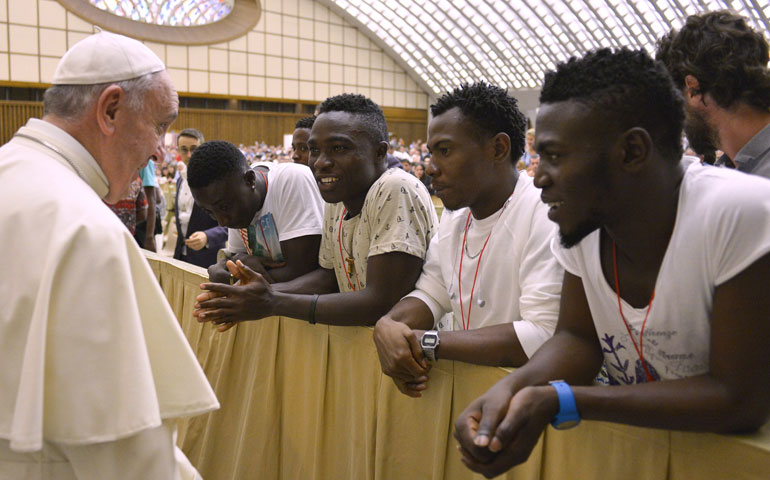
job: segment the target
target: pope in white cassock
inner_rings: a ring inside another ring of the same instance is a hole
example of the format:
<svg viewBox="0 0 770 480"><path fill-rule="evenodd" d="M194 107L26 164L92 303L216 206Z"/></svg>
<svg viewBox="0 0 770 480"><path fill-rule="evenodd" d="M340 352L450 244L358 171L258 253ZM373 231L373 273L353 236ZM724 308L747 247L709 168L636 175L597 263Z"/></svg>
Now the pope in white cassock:
<svg viewBox="0 0 770 480"><path fill-rule="evenodd" d="M0 479L178 479L201 478L174 443L176 418L203 413L219 405L144 256L125 227L101 200L112 203L123 197L137 170L151 158L162 158L162 138L177 115L178 99L161 59L140 42L104 31L80 41L62 57L44 99L44 119L31 119L0 151L0 282L4 309L0 309Z"/></svg>

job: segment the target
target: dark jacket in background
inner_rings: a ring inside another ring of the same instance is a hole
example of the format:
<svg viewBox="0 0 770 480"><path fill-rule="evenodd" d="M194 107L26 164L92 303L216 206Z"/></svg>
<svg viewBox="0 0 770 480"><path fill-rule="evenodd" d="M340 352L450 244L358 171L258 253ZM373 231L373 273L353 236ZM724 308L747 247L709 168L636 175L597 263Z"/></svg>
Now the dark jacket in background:
<svg viewBox="0 0 770 480"><path fill-rule="evenodd" d="M183 239L181 225L179 218L179 203L178 198L182 180L181 176L176 182L177 188L175 200L175 216L178 235L174 254L174 258L205 268L217 262L217 251L224 247L229 234L227 228L219 226L213 218L201 208L194 204L192 210L186 234ZM196 231L203 231L208 236L208 245L203 249L196 251L189 247L185 249L184 240Z"/></svg>

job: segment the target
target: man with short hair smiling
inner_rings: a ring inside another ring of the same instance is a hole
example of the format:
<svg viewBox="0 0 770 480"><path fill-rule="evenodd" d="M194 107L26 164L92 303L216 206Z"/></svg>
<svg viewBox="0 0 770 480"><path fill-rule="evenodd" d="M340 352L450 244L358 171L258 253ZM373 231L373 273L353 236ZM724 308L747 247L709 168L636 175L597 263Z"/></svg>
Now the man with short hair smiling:
<svg viewBox="0 0 770 480"><path fill-rule="evenodd" d="M334 325L371 325L402 297L411 291L419 275L437 219L430 196L419 180L399 169L386 169L387 128L382 110L372 101L360 95L344 94L323 101L309 138L310 156L309 162L325 205L322 240L319 255L320 268L289 282L269 285L264 278L241 264L228 263L230 269L240 280L240 285L202 285L208 291L198 297L196 314L200 321L212 321L219 324L279 315Z"/></svg>
<svg viewBox="0 0 770 480"><path fill-rule="evenodd" d="M311 172L298 164L260 162L250 167L241 151L233 144L223 141L210 141L199 146L193 154L188 167L187 179L196 204L223 227L229 227L225 257L209 267L209 277L213 282L229 283L230 273L226 266L227 260L240 260L263 275L270 282L286 282L318 268L318 251L321 235L323 204Z"/></svg>
<svg viewBox="0 0 770 480"><path fill-rule="evenodd" d="M524 149L525 118L517 108L517 101L501 88L481 82L471 85L464 85L443 96L431 107L432 118L427 140L434 159L427 171L433 176L433 187L446 208L436 236L432 239L422 274L414 290L376 323L374 338L383 371L392 378L402 393L417 397L426 386L430 362L440 358L494 366L521 366L552 334L556 323L563 270L550 252L549 239L556 232L531 178L518 172L515 167ZM451 319L441 319L445 313L451 313Z"/></svg>
<svg viewBox="0 0 770 480"><path fill-rule="evenodd" d="M689 16L680 31L673 30L658 43L657 59L663 62L685 98L686 110L685 132L692 148L700 155L719 149L725 153L716 164L734 167L741 171L770 178L770 71L767 67L769 55L768 44L761 31L753 31L744 18L730 11L717 11Z"/></svg>
<svg viewBox="0 0 770 480"><path fill-rule="evenodd" d="M767 286L770 281L770 185L765 179L682 159L681 134L684 117L682 98L662 65L652 60L644 51L602 49L558 65L556 71L547 73L541 93L535 146L541 157L534 183L542 189L542 200L549 205L549 217L558 224L561 244L555 238L551 248L565 270L559 319L555 333L524 366L508 375L468 407L456 421L456 433L466 466L491 478L526 459L548 422L561 429L577 425L581 418L659 428L717 432L735 432L756 429L767 421L770 409L770 305ZM612 386L590 386L604 363Z"/></svg>
<svg viewBox="0 0 770 480"><path fill-rule="evenodd" d="M297 121L292 137L292 159L294 163L297 163L308 166L309 150L307 143L314 122L316 117L314 116L303 118Z"/></svg>
<svg viewBox="0 0 770 480"><path fill-rule="evenodd" d="M188 170L182 170L176 182L176 189L175 212L177 232L177 239L173 257L201 267L207 268L216 263L218 251L225 246L227 238L227 229L219 224L199 206L195 202L187 180ZM193 152L204 142L203 134L196 129L186 128L179 132L176 140L181 161L184 165L188 165Z"/></svg>

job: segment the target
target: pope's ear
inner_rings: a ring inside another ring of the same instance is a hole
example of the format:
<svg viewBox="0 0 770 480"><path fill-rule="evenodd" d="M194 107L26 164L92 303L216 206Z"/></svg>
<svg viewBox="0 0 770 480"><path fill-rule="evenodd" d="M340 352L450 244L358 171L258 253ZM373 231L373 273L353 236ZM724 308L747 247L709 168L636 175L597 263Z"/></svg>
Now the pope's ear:
<svg viewBox="0 0 770 480"><path fill-rule="evenodd" d="M126 95L123 89L117 85L110 85L98 97L96 103L96 111L97 123L102 133L106 135L111 135L115 134L118 116L127 108L125 100Z"/></svg>

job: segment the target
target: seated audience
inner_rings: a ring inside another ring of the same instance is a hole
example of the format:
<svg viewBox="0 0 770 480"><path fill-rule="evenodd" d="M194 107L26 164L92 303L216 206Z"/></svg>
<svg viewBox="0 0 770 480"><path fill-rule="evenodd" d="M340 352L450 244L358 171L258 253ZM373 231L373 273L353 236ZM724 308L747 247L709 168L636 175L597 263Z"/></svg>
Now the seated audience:
<svg viewBox="0 0 770 480"><path fill-rule="evenodd" d="M556 332L525 365L507 376L469 406L456 421L456 433L466 466L491 478L526 459L549 422L561 429L575 426L581 418L657 428L734 433L756 429L767 421L770 410L770 370L759 366L770 365L770 298L765 290L770 278L770 184L765 179L702 165L693 159L682 160L681 132L684 120L683 100L663 66L642 51L602 49L562 64L545 76L537 122L536 149L542 157L534 180L549 208L549 217L558 224L560 242L554 238L551 249L565 269L559 319ZM590 385L604 363L612 386Z"/></svg>
<svg viewBox="0 0 770 480"><path fill-rule="evenodd" d="M431 107L432 119L429 126L428 143L433 159L431 170L437 194L447 209L442 216L437 235L433 237L422 273L413 291L376 323L374 337L383 372L392 377L402 393L417 397L426 386L430 363L439 358L486 365L521 366L552 335L557 319L563 270L550 252L549 241L555 230L531 178L518 172L514 166L523 152L525 121L514 98L498 87L481 82L463 86L443 96ZM451 312L450 318L441 318Z"/></svg>
<svg viewBox="0 0 770 480"><path fill-rule="evenodd" d="M371 325L412 289L420 273L430 240L435 230L437 218L430 196L424 186L412 176L397 168L386 169L387 128L382 110L370 100L360 95L344 94L324 100L309 137L310 157L309 164L314 173L320 193L326 203L318 269L289 282L270 285L263 277L241 263L227 265L239 279L239 285L203 284L207 292L198 297L196 316L201 320L220 324L277 315L334 325Z"/></svg>
<svg viewBox="0 0 770 480"><path fill-rule="evenodd" d="M285 282L315 270L318 266L318 254L323 214L323 203L310 170L299 164L258 162L252 168L248 165L244 156L234 144L222 141L210 141L198 147L190 160L187 177L196 204L224 227L229 227L224 259L209 267L210 280L229 284L230 274L225 262L239 260L264 276L268 282Z"/></svg>

